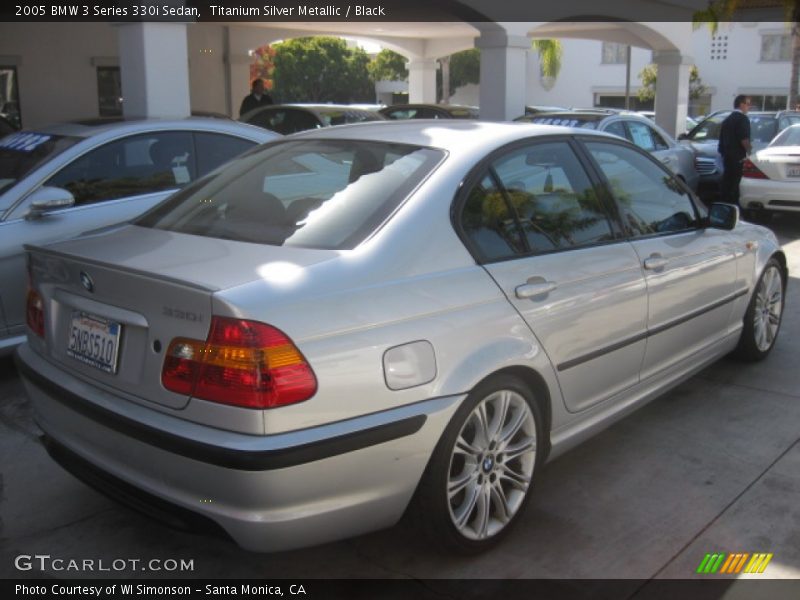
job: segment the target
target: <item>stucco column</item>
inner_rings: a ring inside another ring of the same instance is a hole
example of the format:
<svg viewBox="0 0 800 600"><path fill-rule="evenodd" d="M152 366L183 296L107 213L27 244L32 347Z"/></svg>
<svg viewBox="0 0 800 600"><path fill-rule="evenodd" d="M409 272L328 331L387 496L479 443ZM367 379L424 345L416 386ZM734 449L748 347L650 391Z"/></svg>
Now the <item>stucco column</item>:
<svg viewBox="0 0 800 600"><path fill-rule="evenodd" d="M127 117L181 118L190 115L189 71L186 23L126 23L119 25L119 42L121 84L123 95L123 114Z"/></svg>
<svg viewBox="0 0 800 600"><path fill-rule="evenodd" d="M524 109L526 98L527 80L526 57L531 44L529 37L522 35L512 35L504 31L489 31L476 38L475 44L480 50L480 119L499 120L510 120L524 113Z"/></svg>
<svg viewBox="0 0 800 600"><path fill-rule="evenodd" d="M685 131L688 111L690 70L693 63L693 59L676 51L662 51L653 53L654 63L658 66L657 75L655 103L656 123L673 136Z"/></svg>
<svg viewBox="0 0 800 600"><path fill-rule="evenodd" d="M409 102L414 103L436 103L436 72L437 64L435 59L431 58L425 58L423 59L411 59L408 64L409 76Z"/></svg>

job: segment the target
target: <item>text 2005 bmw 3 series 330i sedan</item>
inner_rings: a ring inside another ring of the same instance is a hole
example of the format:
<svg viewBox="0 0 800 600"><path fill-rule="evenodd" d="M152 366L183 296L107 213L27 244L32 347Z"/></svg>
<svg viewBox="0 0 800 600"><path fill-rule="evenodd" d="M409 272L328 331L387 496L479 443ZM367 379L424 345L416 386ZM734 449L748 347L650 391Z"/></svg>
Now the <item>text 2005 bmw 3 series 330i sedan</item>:
<svg viewBox="0 0 800 600"><path fill-rule="evenodd" d="M214 522L244 548L267 551L311 545L390 526L410 509L423 531L450 550L474 553L497 542L522 515L540 465L728 352L753 361L768 356L780 327L787 275L784 254L769 230L739 221L736 207L716 204L707 213L680 181L653 158L624 140L596 132L525 124L416 121L357 125L305 133L265 145L179 192L131 224L45 247L29 247L28 342L17 351L18 365L52 455L88 481L141 503Z"/></svg>

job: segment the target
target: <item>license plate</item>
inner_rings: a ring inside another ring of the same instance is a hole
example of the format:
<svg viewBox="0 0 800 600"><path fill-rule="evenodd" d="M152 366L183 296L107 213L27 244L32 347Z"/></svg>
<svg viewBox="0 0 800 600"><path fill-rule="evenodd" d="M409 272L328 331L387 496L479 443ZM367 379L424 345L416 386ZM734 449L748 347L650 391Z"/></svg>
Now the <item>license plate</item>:
<svg viewBox="0 0 800 600"><path fill-rule="evenodd" d="M116 373L119 342L122 326L118 323L81 312L73 312L67 350L67 355L86 364L111 374Z"/></svg>
<svg viewBox="0 0 800 600"><path fill-rule="evenodd" d="M800 165L787 165L787 177L800 177Z"/></svg>

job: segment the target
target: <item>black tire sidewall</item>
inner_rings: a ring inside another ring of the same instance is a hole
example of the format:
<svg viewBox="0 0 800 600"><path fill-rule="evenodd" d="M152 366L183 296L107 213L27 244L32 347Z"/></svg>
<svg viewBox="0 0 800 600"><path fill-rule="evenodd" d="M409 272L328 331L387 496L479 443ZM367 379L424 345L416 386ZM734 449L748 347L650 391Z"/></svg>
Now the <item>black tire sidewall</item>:
<svg viewBox="0 0 800 600"><path fill-rule="evenodd" d="M773 349L779 333L782 322L784 310L786 283L784 272L775 258L770 258L761 273L754 289L747 309L745 313L742 334L739 344L736 350L736 356L741 359L749 361L756 361L764 359ZM781 279L781 291L782 295L780 316L775 336L767 350L759 349L755 341L755 325L754 321L757 295L766 274L772 268L776 269Z"/></svg>

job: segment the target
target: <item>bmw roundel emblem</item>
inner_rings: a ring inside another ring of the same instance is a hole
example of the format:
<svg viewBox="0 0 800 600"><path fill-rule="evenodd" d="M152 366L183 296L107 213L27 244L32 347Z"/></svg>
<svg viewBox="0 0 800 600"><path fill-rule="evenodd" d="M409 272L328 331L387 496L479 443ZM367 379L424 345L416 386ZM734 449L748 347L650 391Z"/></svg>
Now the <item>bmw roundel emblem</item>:
<svg viewBox="0 0 800 600"><path fill-rule="evenodd" d="M82 285L88 292L92 293L94 290L94 283L92 279L88 274L81 270L80 275L80 281Z"/></svg>

